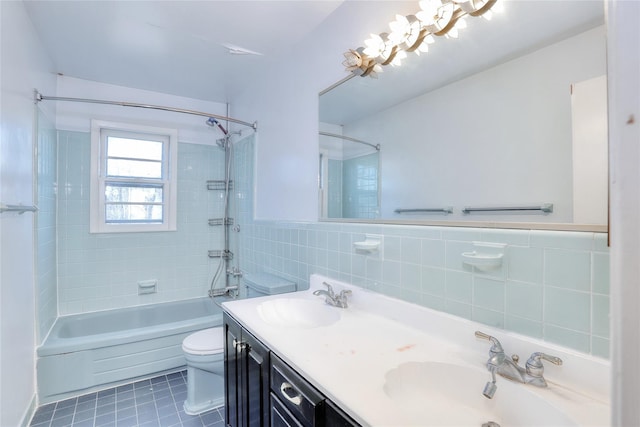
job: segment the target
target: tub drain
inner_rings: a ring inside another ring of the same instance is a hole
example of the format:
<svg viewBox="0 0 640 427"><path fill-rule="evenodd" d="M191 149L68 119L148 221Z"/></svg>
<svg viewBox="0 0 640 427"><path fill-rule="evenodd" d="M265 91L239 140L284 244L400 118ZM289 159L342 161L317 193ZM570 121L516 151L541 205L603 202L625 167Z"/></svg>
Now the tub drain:
<svg viewBox="0 0 640 427"><path fill-rule="evenodd" d="M485 423L483 423L481 427L499 427L501 426L497 423L493 421L489 421Z"/></svg>

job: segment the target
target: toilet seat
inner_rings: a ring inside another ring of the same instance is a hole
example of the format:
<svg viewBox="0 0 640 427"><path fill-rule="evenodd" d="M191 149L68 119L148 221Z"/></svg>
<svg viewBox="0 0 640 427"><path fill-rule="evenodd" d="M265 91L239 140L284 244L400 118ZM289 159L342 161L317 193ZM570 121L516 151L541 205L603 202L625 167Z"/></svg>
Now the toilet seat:
<svg viewBox="0 0 640 427"><path fill-rule="evenodd" d="M183 351L190 354L199 355L209 355L222 353L224 349L224 345L223 328L219 327L215 328L210 328L196 332L188 336L183 340L182 347Z"/></svg>

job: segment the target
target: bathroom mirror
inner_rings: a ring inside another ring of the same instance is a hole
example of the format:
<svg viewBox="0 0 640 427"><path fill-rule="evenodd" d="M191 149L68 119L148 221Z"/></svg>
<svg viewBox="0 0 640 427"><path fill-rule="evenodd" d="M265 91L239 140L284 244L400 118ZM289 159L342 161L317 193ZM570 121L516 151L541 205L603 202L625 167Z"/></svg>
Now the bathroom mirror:
<svg viewBox="0 0 640 427"><path fill-rule="evenodd" d="M437 223L460 225L523 227L606 231L608 194L606 84L606 49L603 2L599 1L522 1L504 1L503 13L494 13L491 20L470 17L457 39L438 37L427 53L419 56L411 53L399 67L386 66L376 80L369 77L348 77L319 94L319 129L381 146L376 153L377 207L343 209L341 218L370 222ZM342 194L343 205L352 201L347 196L349 184L342 182L340 191L331 188L331 182L320 180L321 220L336 220L336 210L327 209L329 194ZM320 135L320 158L331 159L330 139ZM329 175L327 165L320 161L320 177ZM345 140L342 145L360 145ZM382 32L386 23L381 23L377 31Z"/></svg>

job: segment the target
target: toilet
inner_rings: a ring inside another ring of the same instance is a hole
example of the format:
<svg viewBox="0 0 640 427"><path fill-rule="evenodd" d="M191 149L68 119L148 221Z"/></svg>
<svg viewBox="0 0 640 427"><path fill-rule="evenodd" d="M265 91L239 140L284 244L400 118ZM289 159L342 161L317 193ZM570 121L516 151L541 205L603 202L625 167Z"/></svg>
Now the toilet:
<svg viewBox="0 0 640 427"><path fill-rule="evenodd" d="M183 340L182 347L187 367L187 398L184 403L185 414L196 415L224 405L224 334L222 326L199 331L189 335ZM292 292L296 290L296 283L267 273L246 273L243 279L246 289L246 294L248 298Z"/></svg>
<svg viewBox="0 0 640 427"><path fill-rule="evenodd" d="M293 292L297 290L296 284L286 279L267 273L260 272L262 273L246 273L243 278L244 283L246 287L246 294L247 298L251 298L269 295L273 295L291 292Z"/></svg>

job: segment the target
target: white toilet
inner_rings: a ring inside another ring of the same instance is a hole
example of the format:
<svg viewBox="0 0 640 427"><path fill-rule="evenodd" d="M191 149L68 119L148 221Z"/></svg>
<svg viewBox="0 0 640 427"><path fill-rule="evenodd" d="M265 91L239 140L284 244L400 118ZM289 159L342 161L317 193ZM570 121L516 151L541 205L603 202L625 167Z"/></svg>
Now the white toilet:
<svg viewBox="0 0 640 427"><path fill-rule="evenodd" d="M187 366L187 398L183 405L186 414L195 415L224 405L224 336L222 326L198 331L186 337L183 341L182 347ZM296 291L296 284L288 280L266 273L257 273L255 274L245 274L244 279L248 298Z"/></svg>

